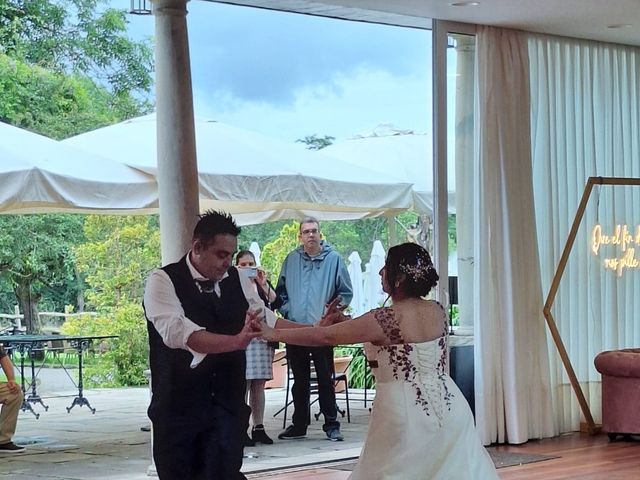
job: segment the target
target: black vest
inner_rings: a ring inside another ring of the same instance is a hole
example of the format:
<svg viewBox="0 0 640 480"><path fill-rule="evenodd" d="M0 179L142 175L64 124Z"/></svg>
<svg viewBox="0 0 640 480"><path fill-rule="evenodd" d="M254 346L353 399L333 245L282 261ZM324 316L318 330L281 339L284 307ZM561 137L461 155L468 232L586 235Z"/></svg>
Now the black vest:
<svg viewBox="0 0 640 480"><path fill-rule="evenodd" d="M147 321L150 347L150 361L152 381L152 397L149 413L151 420L156 415L188 416L192 419L206 420L209 406L215 402L234 414L244 413L246 406L244 399L246 384L245 376L246 358L244 350L218 354L209 354L195 369L190 367L193 356L186 350L167 347L151 322ZM236 269L230 267L227 278L220 282L221 296L219 300L213 294L201 293L190 273L185 256L179 262L162 267L173 283L178 298L188 319L214 333L234 335L240 332L243 327L248 304L243 292Z"/></svg>

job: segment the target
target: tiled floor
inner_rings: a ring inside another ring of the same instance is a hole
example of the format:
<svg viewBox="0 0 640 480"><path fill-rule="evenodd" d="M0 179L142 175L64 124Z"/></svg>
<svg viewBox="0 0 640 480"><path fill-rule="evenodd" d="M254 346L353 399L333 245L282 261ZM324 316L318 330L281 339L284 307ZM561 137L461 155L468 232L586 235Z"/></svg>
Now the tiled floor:
<svg viewBox="0 0 640 480"><path fill-rule="evenodd" d="M263 477L271 480L308 480L312 479L329 480L344 480L348 478L349 472L326 469L314 469L312 470L307 470L299 472L290 473L273 475L274 476Z"/></svg>
<svg viewBox="0 0 640 480"><path fill-rule="evenodd" d="M38 420L29 412L20 412L15 442L27 444L27 453L10 456L3 455L0 461L0 475L3 479L28 480L42 479L53 480L84 480L88 479L121 480L137 480L148 479L147 470L150 464L150 434L140 429L149 424L146 414L149 394L147 388L91 390L85 391L86 396L97 411L94 415L85 407L74 407L68 414L65 407L69 406L76 391L62 378L56 383L43 371L38 391L49 407L48 412L38 405L33 406L40 415ZM327 469L308 470L284 474L276 472L284 467L306 466L343 458L358 458L366 432L369 413L361 401L351 401L351 424L343 418L342 431L345 437L345 442L329 442L322 431L322 422L314 420L305 439L289 441L276 440L277 435L282 429L282 416L271 417L284 403L284 392L280 390L268 390L267 395L266 430L275 440L274 445L251 447L246 450L243 471L252 478L287 479L311 478L330 479L345 479L349 473Z"/></svg>
<svg viewBox="0 0 640 480"><path fill-rule="evenodd" d="M149 424L146 414L149 395L147 388L95 390L86 391L85 395L97 410L94 415L85 407L76 407L68 414L65 408L70 405L75 391L68 386L68 379L61 377L56 383L44 373L38 391L49 406L48 412L38 405L33 408L41 415L37 420L29 411L20 414L15 442L27 444L27 452L13 456L0 455L0 478L10 480L149 480L147 473L150 462L150 434L140 429ZM345 441L336 443L326 440L319 421L313 423L305 439L290 441L275 440L273 445L247 448L243 470L251 480L258 478L273 480L346 480L349 475L348 467L359 455L366 432L370 413L361 401L352 401L352 423L342 422ZM273 418L272 414L283 404L284 394L282 390L267 391L267 404L266 429L275 439L282 428L282 416ZM499 469L499 475L511 478L529 478L523 475L510 477L515 469L525 474L539 464L544 468L563 459L515 467ZM532 453L546 453L545 449L538 451L533 446ZM562 468L554 478L563 478ZM606 436L602 448L607 449ZM512 447L518 451L525 447ZM537 478L549 478L543 474Z"/></svg>

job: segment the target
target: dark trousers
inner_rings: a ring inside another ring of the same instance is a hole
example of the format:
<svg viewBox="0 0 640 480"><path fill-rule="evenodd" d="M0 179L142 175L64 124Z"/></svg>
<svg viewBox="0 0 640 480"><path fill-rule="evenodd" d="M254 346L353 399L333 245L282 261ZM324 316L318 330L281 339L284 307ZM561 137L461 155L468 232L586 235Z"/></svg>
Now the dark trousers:
<svg viewBox="0 0 640 480"><path fill-rule="evenodd" d="M241 434L246 423L245 415L236 416L219 406L213 406L213 416L200 422L194 422L194 418L180 419L170 415L153 417L153 456L159 480L247 480L240 470L243 458L243 443Z"/></svg>
<svg viewBox="0 0 640 480"><path fill-rule="evenodd" d="M293 375L294 383L292 388L293 404L294 402L293 424L298 427L305 428L310 424L310 370L311 360L313 360L317 378L320 410L324 416L323 430L327 432L328 428L338 427L336 402L333 375L334 368L332 347L307 347L291 345L286 345L287 359Z"/></svg>

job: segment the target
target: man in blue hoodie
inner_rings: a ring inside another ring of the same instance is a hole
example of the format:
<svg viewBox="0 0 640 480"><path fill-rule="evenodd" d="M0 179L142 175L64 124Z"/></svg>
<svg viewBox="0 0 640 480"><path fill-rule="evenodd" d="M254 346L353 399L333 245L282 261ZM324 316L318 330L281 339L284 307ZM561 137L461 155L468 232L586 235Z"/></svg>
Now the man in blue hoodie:
<svg viewBox="0 0 640 480"><path fill-rule="evenodd" d="M301 324L312 325L321 319L326 304L339 297L342 304L347 306L354 295L346 266L340 255L330 245L323 241L318 220L308 216L301 221L299 237L300 246L288 254L284 261L275 291L283 302L279 310L286 319ZM310 347L287 345L287 357L294 379L292 390L294 409L292 424L279 435L278 439L296 439L305 437L310 420L309 410L310 394L310 362L313 358L317 378L320 408L325 420L323 427L328 439L332 441L343 441L337 416L334 383L332 378L333 366L333 347Z"/></svg>

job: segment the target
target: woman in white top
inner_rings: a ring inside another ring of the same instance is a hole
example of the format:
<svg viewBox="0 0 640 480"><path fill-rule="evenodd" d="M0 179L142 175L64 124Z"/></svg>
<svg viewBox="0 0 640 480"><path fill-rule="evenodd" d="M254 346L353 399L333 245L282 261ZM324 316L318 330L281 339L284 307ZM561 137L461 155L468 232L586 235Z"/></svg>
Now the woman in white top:
<svg viewBox="0 0 640 480"><path fill-rule="evenodd" d="M273 378L272 361L273 363L274 349L266 340L258 339L253 339L249 344L246 350L246 374L248 403L251 409L251 418L253 425L251 436L245 435L245 446L253 446L257 443L272 444L273 440L266 434L263 423L265 407L265 382ZM271 304L276 300L276 293L269 282L265 271L256 267L256 262L253 252L243 249L236 254L236 265L241 273L251 278L258 294L267 307L271 308Z"/></svg>

